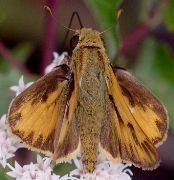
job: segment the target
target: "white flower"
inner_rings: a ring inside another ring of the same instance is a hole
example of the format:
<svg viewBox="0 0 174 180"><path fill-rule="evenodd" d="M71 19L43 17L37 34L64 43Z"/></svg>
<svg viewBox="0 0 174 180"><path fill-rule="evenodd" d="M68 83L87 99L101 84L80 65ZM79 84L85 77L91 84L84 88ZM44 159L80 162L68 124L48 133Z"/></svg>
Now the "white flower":
<svg viewBox="0 0 174 180"><path fill-rule="evenodd" d="M15 167L12 167L9 163L8 166L12 171L8 172L7 174L12 177L15 178L17 179L15 180L58 180L59 178L60 177L52 172L53 171L50 164L51 163L51 159L46 157L42 159L38 154L37 159L37 163L35 164L31 163L28 165L24 165L22 168L16 161L15 163Z"/></svg>
<svg viewBox="0 0 174 180"><path fill-rule="evenodd" d="M5 169L6 163L7 165L7 160L13 157L14 155L14 154L18 148L22 147L22 144L18 141L12 136L9 134L8 133L6 127L6 115L3 115L0 120L0 163Z"/></svg>
<svg viewBox="0 0 174 180"><path fill-rule="evenodd" d="M67 64L67 61L66 63L68 54L67 52L63 52L60 56L57 52L53 52L53 58L54 56L52 63L48 65L45 69L45 74L46 74L52 71L54 67L55 69L55 67L60 65L63 64Z"/></svg>
<svg viewBox="0 0 174 180"><path fill-rule="evenodd" d="M2 130L6 130L6 114L2 115L2 117L0 119L0 129Z"/></svg>
<svg viewBox="0 0 174 180"><path fill-rule="evenodd" d="M34 83L32 82L30 82L25 85L24 83L23 76L21 76L21 78L19 80L18 86L11 86L10 89L15 92L16 92L16 96L20 94L22 92L32 84Z"/></svg>
<svg viewBox="0 0 174 180"><path fill-rule="evenodd" d="M47 157L42 158L42 157L38 155L37 158L37 164L38 162L37 167L39 171L47 171L51 172L52 170L50 166L51 160L51 158L47 158Z"/></svg>
<svg viewBox="0 0 174 180"><path fill-rule="evenodd" d="M78 158L74 159L74 162L77 168L71 172L70 171L70 175L66 175L62 177L62 180L66 179L77 180L116 180L131 180L131 177L133 174L130 169L127 168L131 165L127 165L120 163L113 163L110 161L106 160L103 156L99 155L99 158L95 168L94 172L90 174L91 173L83 173L83 168L81 160Z"/></svg>

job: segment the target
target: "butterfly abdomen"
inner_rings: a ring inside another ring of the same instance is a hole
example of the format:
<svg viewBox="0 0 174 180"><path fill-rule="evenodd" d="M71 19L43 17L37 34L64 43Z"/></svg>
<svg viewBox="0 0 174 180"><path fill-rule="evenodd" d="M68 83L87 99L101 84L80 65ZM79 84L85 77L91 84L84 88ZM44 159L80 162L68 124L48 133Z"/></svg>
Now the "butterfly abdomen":
<svg viewBox="0 0 174 180"><path fill-rule="evenodd" d="M78 51L77 57L83 57L83 64L80 64L81 59L79 59L79 63L76 64L77 72L80 73L76 75L80 78L80 84L78 81L77 88L77 104L76 117L78 121L79 132L81 148L82 161L84 166L84 170L87 172L92 172L94 169L97 160L99 143L100 139L101 129L101 125L104 118L105 112L105 99L106 89L107 89L104 76L104 72L102 68L100 56L98 56L99 52L94 48L84 48L84 52ZM78 59L76 57L76 62Z"/></svg>
<svg viewBox="0 0 174 180"><path fill-rule="evenodd" d="M100 137L101 126L102 120L104 116L104 111L103 100L101 99L99 94L97 95L92 91L87 92L83 89L84 90L80 89L79 92L79 98L77 110L77 116L76 116L78 120L79 133L81 146L81 153L85 171L89 172L93 172L95 164L97 160L98 152L98 148ZM94 97L93 95L95 95L95 99ZM99 90L100 92L100 87Z"/></svg>

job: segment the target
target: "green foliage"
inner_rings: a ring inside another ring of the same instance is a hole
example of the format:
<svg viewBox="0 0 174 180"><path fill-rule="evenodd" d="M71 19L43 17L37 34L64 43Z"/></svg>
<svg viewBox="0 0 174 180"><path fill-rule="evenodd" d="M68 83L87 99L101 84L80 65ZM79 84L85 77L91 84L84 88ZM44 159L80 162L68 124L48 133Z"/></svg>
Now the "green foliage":
<svg viewBox="0 0 174 180"><path fill-rule="evenodd" d="M162 100L166 106L168 110L171 124L174 128L174 109L173 111L174 104L173 100L174 100L174 57L169 53L169 49L154 41L148 40L145 45L142 54L135 65L134 70L137 77L157 96ZM124 10L122 17L120 19L120 26L119 30L122 35L129 34L132 28L140 21L146 21L149 15L148 16L149 11L153 6L154 1L148 0L143 0L139 1L135 0L132 1L124 0L121 6ZM109 27L115 23L116 25L116 20L115 16L118 5L123 1L119 0L110 0L106 1L102 0L90 0L86 1L97 16L100 24L104 28ZM167 23L170 28L174 27L174 1L170 0L170 4L166 4L163 2L157 2L158 10L161 10L160 6L166 5L165 18ZM107 31L107 41L111 56L116 52L116 46L118 43L118 38L116 38L116 32L114 28L113 28L109 35ZM160 12L161 14L164 12Z"/></svg>
<svg viewBox="0 0 174 180"><path fill-rule="evenodd" d="M20 72L14 69L12 70L7 72L3 74L0 74L0 95L1 93L0 100L0 117L3 114L7 113L8 107L9 104L11 99L15 96L15 93L11 92L9 89L9 87L13 85L17 85L18 83L18 81L21 75Z"/></svg>
<svg viewBox="0 0 174 180"><path fill-rule="evenodd" d="M115 54L116 50L116 46L118 43L118 38L116 35L116 29L115 31L116 23L116 13L118 6L121 1L122 0L86 0L86 2L96 15L98 19L99 24L102 28L102 31L104 31L109 28L111 27L111 29L104 33L108 49L107 47L107 49L111 57Z"/></svg>
<svg viewBox="0 0 174 180"><path fill-rule="evenodd" d="M75 169L75 165L74 164L66 163L59 163L61 164L57 164L54 168L53 170L54 172L55 173L61 176L62 176Z"/></svg>
<svg viewBox="0 0 174 180"><path fill-rule="evenodd" d="M10 49L11 52L17 61L19 61L19 62L24 64L25 63L27 59L30 55L33 49L33 45L31 43L27 42L22 42L24 43L21 43L17 45L12 49ZM8 61L0 56L0 72L6 72L11 69L11 66Z"/></svg>
<svg viewBox="0 0 174 180"><path fill-rule="evenodd" d="M12 52L16 58L21 62L19 63L25 63L27 59L31 54L32 50L33 52L33 47L32 43L26 42L24 42L19 44L13 48Z"/></svg>
<svg viewBox="0 0 174 180"><path fill-rule="evenodd" d="M157 44L156 42L156 47L155 52L156 56L155 57L155 62L157 71L159 71L159 72L165 79L169 83L174 86L174 54L172 54L169 50L167 46L162 46L162 44Z"/></svg>
<svg viewBox="0 0 174 180"><path fill-rule="evenodd" d="M172 56L169 56L168 52L159 44L151 40L148 40L145 45L144 48L143 52L139 60L139 63L135 66L134 70L136 77L142 81L144 85L150 89L163 103L166 107L168 111L171 125L174 129L174 109L173 111L174 103L174 73L174 60Z"/></svg>
<svg viewBox="0 0 174 180"><path fill-rule="evenodd" d="M5 169L0 168L0 180L9 180L11 178L7 177L5 170Z"/></svg>
<svg viewBox="0 0 174 180"><path fill-rule="evenodd" d="M174 29L174 0L169 0L168 6L167 6L164 14L165 16L165 20L167 24L170 29Z"/></svg>
<svg viewBox="0 0 174 180"><path fill-rule="evenodd" d="M0 61L0 100L0 115L7 113L9 103L11 100L15 95L15 93L11 92L9 89L10 86L17 85L20 77L22 75L21 72L14 67L12 68L10 64L4 59L1 56ZM20 63L24 63L29 55L31 54L32 48L31 44L29 43L22 43L18 45L12 50L12 52L16 58L16 59L20 59Z"/></svg>

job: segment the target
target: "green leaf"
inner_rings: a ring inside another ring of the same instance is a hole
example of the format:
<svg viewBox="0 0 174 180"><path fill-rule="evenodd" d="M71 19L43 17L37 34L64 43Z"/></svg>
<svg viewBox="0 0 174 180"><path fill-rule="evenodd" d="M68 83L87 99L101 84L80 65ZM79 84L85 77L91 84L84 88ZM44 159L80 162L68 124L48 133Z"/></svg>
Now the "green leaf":
<svg viewBox="0 0 174 180"><path fill-rule="evenodd" d="M166 49L162 48L162 46L156 42L155 42L150 39L148 39L145 45L144 50L137 65L134 70L136 77L137 77L142 81L144 85L150 89L153 93L155 95L161 100L166 107L168 111L170 122L172 127L174 128L174 108L173 110L174 104L174 74L174 69L173 71L174 65L173 60L171 56L166 52Z"/></svg>
<svg viewBox="0 0 174 180"><path fill-rule="evenodd" d="M89 6L94 13L98 19L98 21L100 25L101 26L103 31L111 27L113 28L104 33L108 49L110 56L111 56L115 55L116 51L117 43L118 43L118 39L116 35L116 29L115 31L116 23L116 8L117 10L119 3L122 1L120 0L86 0L87 5Z"/></svg>
<svg viewBox="0 0 174 180"><path fill-rule="evenodd" d="M174 86L174 60L173 53L172 55L170 51L169 53L169 49L168 49L164 46L161 45L163 44L156 44L156 49L155 62L157 71L159 71L162 76L170 83Z"/></svg>
<svg viewBox="0 0 174 180"><path fill-rule="evenodd" d="M71 163L59 163L61 164L57 164L54 168L53 171L57 174L61 176L63 176L67 174L71 171L75 169L76 168L74 163L70 164Z"/></svg>
<svg viewBox="0 0 174 180"><path fill-rule="evenodd" d="M165 19L165 20L167 24L170 29L174 29L174 1L172 0L170 0L168 3L168 5L164 13Z"/></svg>

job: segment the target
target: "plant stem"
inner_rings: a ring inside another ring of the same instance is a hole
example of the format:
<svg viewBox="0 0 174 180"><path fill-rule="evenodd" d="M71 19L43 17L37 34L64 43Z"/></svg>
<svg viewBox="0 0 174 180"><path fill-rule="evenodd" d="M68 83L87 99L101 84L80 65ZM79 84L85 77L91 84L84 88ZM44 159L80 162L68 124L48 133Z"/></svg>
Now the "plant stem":
<svg viewBox="0 0 174 180"><path fill-rule="evenodd" d="M122 54L127 54L125 53L129 50L144 39L149 33L151 30L148 25L144 24L139 25L132 33L131 33L126 37L124 38L120 47L118 50L118 52L117 56L121 55Z"/></svg>
<svg viewBox="0 0 174 180"><path fill-rule="evenodd" d="M56 25L53 17L57 16L56 15L57 4L57 0L47 0L46 7L47 5L50 9L51 10L51 14L48 14L47 10L46 12L45 10L44 29L44 36L43 49L42 60L40 68L40 73L43 74L45 66L46 67L50 62L51 64L52 54L55 48L56 36Z"/></svg>
<svg viewBox="0 0 174 180"><path fill-rule="evenodd" d="M0 53L6 61L7 61L13 66L20 70L23 74L30 74L30 72L23 64L19 63L19 60L17 60L8 48L1 42L0 43Z"/></svg>

